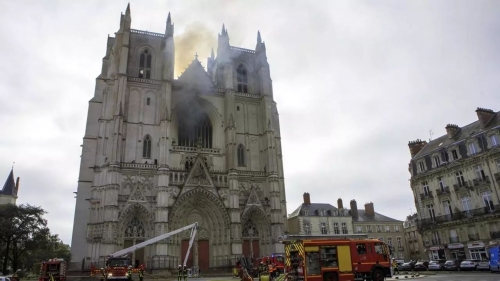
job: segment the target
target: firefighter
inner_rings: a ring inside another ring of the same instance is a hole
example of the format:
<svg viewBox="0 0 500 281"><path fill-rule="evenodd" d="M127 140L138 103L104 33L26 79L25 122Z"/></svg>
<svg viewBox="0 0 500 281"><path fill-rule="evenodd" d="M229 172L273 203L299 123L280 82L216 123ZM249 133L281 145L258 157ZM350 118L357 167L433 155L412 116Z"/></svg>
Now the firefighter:
<svg viewBox="0 0 500 281"><path fill-rule="evenodd" d="M19 272L20 274L20 269L18 269L12 276L12 278L16 280L16 281L20 281Z"/></svg>
<svg viewBox="0 0 500 281"><path fill-rule="evenodd" d="M188 277L188 270L185 264L183 267L183 277L184 281L187 281Z"/></svg>
<svg viewBox="0 0 500 281"><path fill-rule="evenodd" d="M130 265L128 266L127 275L127 279L130 281L132 280L132 265Z"/></svg>
<svg viewBox="0 0 500 281"><path fill-rule="evenodd" d="M143 281L144 273L144 269L141 267L139 270L139 281Z"/></svg>
<svg viewBox="0 0 500 281"><path fill-rule="evenodd" d="M52 273L49 273L49 280L51 281L55 281L55 280Z"/></svg>
<svg viewBox="0 0 500 281"><path fill-rule="evenodd" d="M397 263L395 259L395 258L392 259L392 263L393 271L394 275L399 274L399 271Z"/></svg>
<svg viewBox="0 0 500 281"><path fill-rule="evenodd" d="M182 277L183 273L182 267L180 264L178 267L178 274L177 279L178 281L182 281Z"/></svg>
<svg viewBox="0 0 500 281"><path fill-rule="evenodd" d="M101 267L100 271L101 275L101 279L99 280L104 281L105 281L107 276L106 277L106 273L103 267L102 269Z"/></svg>

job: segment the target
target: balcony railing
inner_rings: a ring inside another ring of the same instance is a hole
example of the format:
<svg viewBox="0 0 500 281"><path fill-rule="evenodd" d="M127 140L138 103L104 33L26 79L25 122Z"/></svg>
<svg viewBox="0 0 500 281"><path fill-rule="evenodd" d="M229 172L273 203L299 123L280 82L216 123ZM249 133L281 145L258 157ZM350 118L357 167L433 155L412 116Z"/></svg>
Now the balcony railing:
<svg viewBox="0 0 500 281"><path fill-rule="evenodd" d="M428 192L421 193L420 196L422 200L433 198L433 196L432 191L428 191Z"/></svg>
<svg viewBox="0 0 500 281"><path fill-rule="evenodd" d="M450 194L450 190L449 187L443 187L443 188L436 190L437 196L441 196L448 195Z"/></svg>
<svg viewBox="0 0 500 281"><path fill-rule="evenodd" d="M497 232L490 232L491 239L500 239L500 231L495 231Z"/></svg>
<svg viewBox="0 0 500 281"><path fill-rule="evenodd" d="M469 237L469 241L475 241L480 239L479 236L479 234L469 234L468 237Z"/></svg>
<svg viewBox="0 0 500 281"><path fill-rule="evenodd" d="M441 240L439 238L437 239L432 239L431 241L432 245L440 245L441 244Z"/></svg>
<svg viewBox="0 0 500 281"><path fill-rule="evenodd" d="M490 181L489 176L485 176L484 178L479 178L473 179L473 185L474 187L478 187L483 185L490 184Z"/></svg>
<svg viewBox="0 0 500 281"><path fill-rule="evenodd" d="M454 186L454 190L457 192L464 191L468 191L469 189L469 184L468 182L465 182L461 183L452 185Z"/></svg>
<svg viewBox="0 0 500 281"><path fill-rule="evenodd" d="M428 218L417 220L417 228L420 230L424 230L429 227L436 226L440 224L453 221L457 221L469 218L478 218L494 213L500 213L500 205L494 205L491 209L488 207L483 207L471 210L458 212L456 213L439 216L432 218Z"/></svg>
<svg viewBox="0 0 500 281"><path fill-rule="evenodd" d="M459 237L449 237L449 242L452 243L458 243L459 241Z"/></svg>

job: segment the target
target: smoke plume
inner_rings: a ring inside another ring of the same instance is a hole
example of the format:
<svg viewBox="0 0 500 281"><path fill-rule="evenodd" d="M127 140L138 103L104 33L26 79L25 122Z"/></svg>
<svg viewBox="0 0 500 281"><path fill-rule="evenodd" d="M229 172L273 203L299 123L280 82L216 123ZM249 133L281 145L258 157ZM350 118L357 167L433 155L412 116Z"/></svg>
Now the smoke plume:
<svg viewBox="0 0 500 281"><path fill-rule="evenodd" d="M180 34L175 36L174 40L175 44L175 66L174 77L177 78L191 63L195 58L195 54L198 53L198 59L206 69L206 60L210 55L212 46L216 51L217 43L216 32L210 30L205 26L200 23L192 23Z"/></svg>

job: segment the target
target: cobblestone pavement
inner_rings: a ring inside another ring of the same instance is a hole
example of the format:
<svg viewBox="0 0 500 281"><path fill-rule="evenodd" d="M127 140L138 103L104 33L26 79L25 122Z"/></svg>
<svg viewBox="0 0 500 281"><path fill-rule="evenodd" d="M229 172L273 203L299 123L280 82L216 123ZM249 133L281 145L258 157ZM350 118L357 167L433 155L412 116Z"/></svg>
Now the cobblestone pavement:
<svg viewBox="0 0 500 281"><path fill-rule="evenodd" d="M409 280L415 279L421 281L427 280L446 281L496 281L500 280L500 274L496 273L484 272L439 272L435 275L421 275L417 277L411 277L409 274L407 279L404 275L397 276L400 278L396 279L395 277L391 278L387 278L386 280Z"/></svg>

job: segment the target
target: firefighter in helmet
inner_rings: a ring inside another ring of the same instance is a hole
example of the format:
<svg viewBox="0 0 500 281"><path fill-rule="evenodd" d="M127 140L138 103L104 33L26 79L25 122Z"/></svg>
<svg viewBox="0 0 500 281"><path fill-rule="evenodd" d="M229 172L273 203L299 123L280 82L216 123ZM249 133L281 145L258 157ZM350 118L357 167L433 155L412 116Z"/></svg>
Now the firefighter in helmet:
<svg viewBox="0 0 500 281"><path fill-rule="evenodd" d="M144 268L141 266L139 270L139 280L142 281L143 281L144 275Z"/></svg>
<svg viewBox="0 0 500 281"><path fill-rule="evenodd" d="M103 281L105 281L107 276L106 277L106 272L103 267L102 269L101 267L100 272L101 276L100 280Z"/></svg>
<svg viewBox="0 0 500 281"><path fill-rule="evenodd" d="M19 268L12 276L12 279L15 279L16 281L20 281L20 276L19 278L20 270Z"/></svg>
<svg viewBox="0 0 500 281"><path fill-rule="evenodd" d="M182 281L183 272L181 264L180 266L179 264L178 269L177 281Z"/></svg>
<svg viewBox="0 0 500 281"><path fill-rule="evenodd" d="M187 281L188 275L188 270L185 264L183 267L183 277L184 281Z"/></svg>
<svg viewBox="0 0 500 281"><path fill-rule="evenodd" d="M132 280L132 265L130 265L128 266L127 275L127 279L130 281Z"/></svg>

